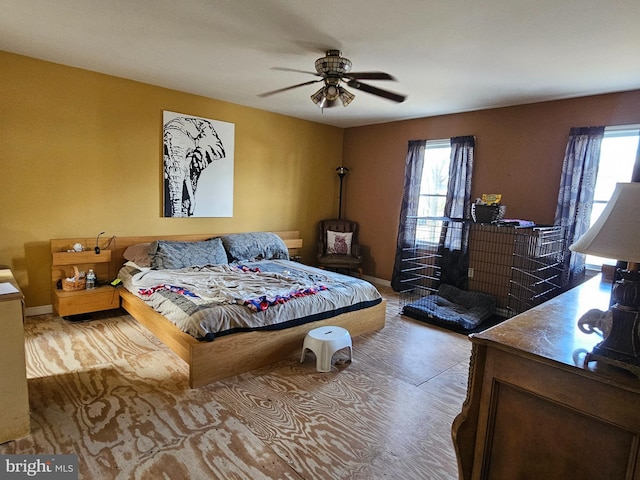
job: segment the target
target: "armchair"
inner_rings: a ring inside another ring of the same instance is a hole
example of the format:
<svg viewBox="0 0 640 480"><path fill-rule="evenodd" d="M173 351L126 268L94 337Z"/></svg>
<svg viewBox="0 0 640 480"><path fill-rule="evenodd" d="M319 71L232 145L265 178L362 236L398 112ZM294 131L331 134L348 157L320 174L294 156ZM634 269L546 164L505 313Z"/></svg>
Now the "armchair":
<svg viewBox="0 0 640 480"><path fill-rule="evenodd" d="M361 275L362 273L362 260L358 240L358 224L352 221L341 219L322 220L319 224L319 236L317 258L317 262L319 267L341 272L348 273L355 270Z"/></svg>

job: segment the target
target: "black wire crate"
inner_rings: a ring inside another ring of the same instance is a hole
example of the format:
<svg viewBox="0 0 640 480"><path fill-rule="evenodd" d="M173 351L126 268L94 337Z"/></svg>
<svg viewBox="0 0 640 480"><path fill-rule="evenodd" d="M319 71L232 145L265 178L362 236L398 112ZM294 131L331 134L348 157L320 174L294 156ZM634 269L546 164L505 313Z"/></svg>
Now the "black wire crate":
<svg viewBox="0 0 640 480"><path fill-rule="evenodd" d="M563 273L563 254L566 243L564 236L564 228L559 226L551 226L549 227L537 227L520 231L515 236L512 271L511 273L508 310L510 315L515 315L534 307L558 295L561 291L561 281Z"/></svg>

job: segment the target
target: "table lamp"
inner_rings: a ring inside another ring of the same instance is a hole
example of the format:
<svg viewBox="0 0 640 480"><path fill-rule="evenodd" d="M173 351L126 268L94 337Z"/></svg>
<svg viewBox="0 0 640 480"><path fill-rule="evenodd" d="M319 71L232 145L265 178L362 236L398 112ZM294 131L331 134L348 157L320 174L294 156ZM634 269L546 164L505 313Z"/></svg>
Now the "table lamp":
<svg viewBox="0 0 640 480"><path fill-rule="evenodd" d="M598 361L615 365L628 370L640 377L640 273L638 269L640 258L640 183L618 183L610 200L599 218L580 239L569 247L571 251L627 262L627 270L618 269L622 278L612 285L612 296L615 303L611 308L612 316L611 332L585 357L585 365L591 361Z"/></svg>

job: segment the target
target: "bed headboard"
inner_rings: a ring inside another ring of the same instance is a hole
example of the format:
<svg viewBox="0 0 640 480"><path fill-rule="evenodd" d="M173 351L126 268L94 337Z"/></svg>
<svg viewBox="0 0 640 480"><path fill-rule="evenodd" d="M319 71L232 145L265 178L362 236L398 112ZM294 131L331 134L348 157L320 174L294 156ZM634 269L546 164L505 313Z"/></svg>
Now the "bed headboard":
<svg viewBox="0 0 640 480"><path fill-rule="evenodd" d="M59 279L67 277L71 272L71 264L82 265L85 269L94 268L99 278L105 278L114 279L120 268L125 262L123 255L127 247L140 243L147 243L156 240L195 241L204 240L230 233L208 234L170 235L114 237L100 237L99 246L104 255L96 255L93 250L96 245L96 237L87 238L83 237L56 239L50 239L50 250L53 258L59 256L61 252L66 252L72 248L74 244L80 243L86 250L78 254L69 254L73 256L77 255L78 262L61 262L67 265L58 266L52 260L52 281L54 285ZM303 243L298 231L282 231L280 232L272 232L282 238L292 257L298 255ZM110 258L105 261L105 255Z"/></svg>

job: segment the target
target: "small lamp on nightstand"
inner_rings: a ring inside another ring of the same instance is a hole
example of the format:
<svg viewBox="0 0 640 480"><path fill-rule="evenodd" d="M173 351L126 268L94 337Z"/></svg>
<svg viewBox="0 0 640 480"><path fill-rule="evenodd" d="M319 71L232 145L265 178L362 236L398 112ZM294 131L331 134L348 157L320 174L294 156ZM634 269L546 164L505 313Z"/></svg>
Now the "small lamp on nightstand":
<svg viewBox="0 0 640 480"><path fill-rule="evenodd" d="M627 269L619 271L623 279L616 281L612 288L612 295L615 303L612 307L612 322L610 334L592 350L585 359L585 365L591 361L603 361L631 371L640 377L640 273L637 268L640 261L640 183L618 183L612 196L600 217L578 241L569 247L571 251L628 262Z"/></svg>

